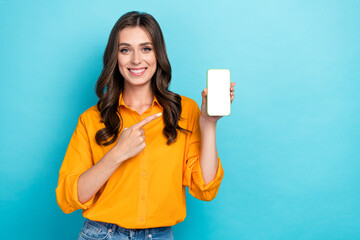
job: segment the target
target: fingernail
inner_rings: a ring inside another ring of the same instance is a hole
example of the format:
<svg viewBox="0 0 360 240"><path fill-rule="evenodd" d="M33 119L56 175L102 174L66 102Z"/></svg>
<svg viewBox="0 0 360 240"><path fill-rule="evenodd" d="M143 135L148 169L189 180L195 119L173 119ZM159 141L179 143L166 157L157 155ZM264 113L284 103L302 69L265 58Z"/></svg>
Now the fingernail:
<svg viewBox="0 0 360 240"><path fill-rule="evenodd" d="M156 116L158 116L158 117L162 115L161 111L159 114L158 112Z"/></svg>

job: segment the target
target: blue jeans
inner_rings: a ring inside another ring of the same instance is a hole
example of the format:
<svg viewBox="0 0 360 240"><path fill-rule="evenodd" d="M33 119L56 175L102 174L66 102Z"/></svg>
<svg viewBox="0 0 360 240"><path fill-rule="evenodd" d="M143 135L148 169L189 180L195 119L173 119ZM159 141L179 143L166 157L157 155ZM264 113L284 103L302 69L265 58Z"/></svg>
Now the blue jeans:
<svg viewBox="0 0 360 240"><path fill-rule="evenodd" d="M162 227L142 229L129 229L123 228L117 225L103 222L94 221L87 219L86 220L80 232L78 240L94 240L98 239L107 240L150 240L154 239L159 240L173 240L173 233L171 227Z"/></svg>

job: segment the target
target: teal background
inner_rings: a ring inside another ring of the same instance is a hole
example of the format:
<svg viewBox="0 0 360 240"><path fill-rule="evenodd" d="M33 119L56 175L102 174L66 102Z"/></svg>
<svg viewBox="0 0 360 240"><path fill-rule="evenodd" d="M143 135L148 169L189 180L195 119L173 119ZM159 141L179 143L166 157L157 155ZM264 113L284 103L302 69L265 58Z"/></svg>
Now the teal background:
<svg viewBox="0 0 360 240"><path fill-rule="evenodd" d="M201 102L201 92L206 85L206 70L212 68L227 68L231 70L232 81L237 83L231 115L218 122L217 143L225 174L218 196L212 202L202 202L187 194L187 219L173 228L176 239L360 239L360 120L360 16L360 1L299 1L267 1L263 0L241 1L176 1L44 1L36 0L12 1L0 1L0 62L1 93L0 142L0 213L1 236L7 239L76 239L84 221L80 211L67 215L62 213L56 202L55 193L59 169L79 115L97 102L94 86L102 68L102 57L111 29L119 17L127 11L136 10L148 12L156 18L162 27L173 72L172 90Z"/></svg>

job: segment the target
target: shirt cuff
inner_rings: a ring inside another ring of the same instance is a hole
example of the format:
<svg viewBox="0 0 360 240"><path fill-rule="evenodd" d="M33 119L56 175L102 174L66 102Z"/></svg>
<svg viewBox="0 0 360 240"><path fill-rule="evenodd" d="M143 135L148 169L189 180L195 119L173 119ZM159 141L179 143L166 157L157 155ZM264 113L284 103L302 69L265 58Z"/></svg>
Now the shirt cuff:
<svg viewBox="0 0 360 240"><path fill-rule="evenodd" d="M78 195L78 180L81 174L76 174L78 175L73 175L68 177L73 179L70 180L69 178L69 183L73 182L72 186L71 197L70 195L68 200L72 206L76 209L88 209L92 204L94 200L96 194L86 202L82 204L82 203L79 202Z"/></svg>
<svg viewBox="0 0 360 240"><path fill-rule="evenodd" d="M220 158L218 156L218 165L217 172L213 180L207 184L205 184L205 182L203 178L202 169L201 170L200 160L196 161L196 162L193 168L193 175L194 181L201 191L209 191L218 188L222 180L224 175L224 171L221 164Z"/></svg>

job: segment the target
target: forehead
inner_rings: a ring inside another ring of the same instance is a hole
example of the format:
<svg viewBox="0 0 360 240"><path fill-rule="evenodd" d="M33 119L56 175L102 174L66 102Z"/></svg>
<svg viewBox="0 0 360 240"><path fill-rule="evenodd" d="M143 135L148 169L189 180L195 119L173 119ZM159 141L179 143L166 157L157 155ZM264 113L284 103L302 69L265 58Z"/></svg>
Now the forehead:
<svg viewBox="0 0 360 240"><path fill-rule="evenodd" d="M132 45L137 45L146 42L152 42L151 38L149 34L144 28L137 26L135 27L127 27L121 30L118 34L119 43L128 43Z"/></svg>

